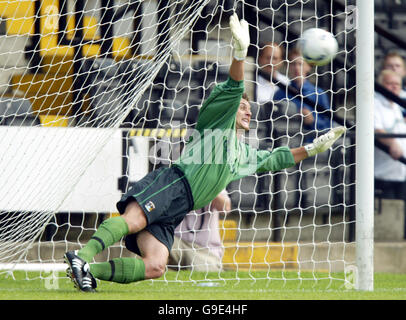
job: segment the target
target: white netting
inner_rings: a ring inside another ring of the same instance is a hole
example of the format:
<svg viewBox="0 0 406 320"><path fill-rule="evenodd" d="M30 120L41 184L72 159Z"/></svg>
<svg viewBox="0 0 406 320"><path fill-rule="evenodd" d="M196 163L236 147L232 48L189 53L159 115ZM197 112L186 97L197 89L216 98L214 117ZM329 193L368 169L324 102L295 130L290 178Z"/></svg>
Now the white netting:
<svg viewBox="0 0 406 320"><path fill-rule="evenodd" d="M342 121L348 125L353 116L354 98L354 29L349 22L353 11L345 12L328 1L197 1L9 1L0 1L1 22L0 85L1 147L0 166L0 263L8 268L15 263L61 263L65 250L83 246L103 219L116 212L115 203L131 184L152 169L168 164L178 156L187 130L195 125L199 108L215 85L227 78L231 57L231 42L228 19L234 10L250 24L251 44L247 60L245 85L252 105L252 129L246 139L260 148L273 148L280 145L299 146L324 130L307 128L302 112L310 97L314 106L321 101L322 94L289 96L273 101L260 101L257 90L263 83L259 54L270 41L283 48L280 74L289 77L289 55L304 29L318 27L332 31L339 43L339 53L333 63L310 70L307 80L323 89L332 111L314 110L313 117L325 117L331 127ZM223 269L237 272L225 275L219 270L216 277L237 279L263 277L270 279L336 279L335 274L354 262L354 177L353 142L350 135L337 143L332 150L285 171L249 176L227 187L233 209L219 225L224 252ZM129 254L121 243L107 250L98 260ZM192 243L192 253L198 253L202 248ZM282 80L279 91L288 93ZM199 266L191 262L192 274ZM345 6L349 9L353 1L346 1ZM164 278L168 282L172 277L169 272ZM266 271L258 276L254 271Z"/></svg>

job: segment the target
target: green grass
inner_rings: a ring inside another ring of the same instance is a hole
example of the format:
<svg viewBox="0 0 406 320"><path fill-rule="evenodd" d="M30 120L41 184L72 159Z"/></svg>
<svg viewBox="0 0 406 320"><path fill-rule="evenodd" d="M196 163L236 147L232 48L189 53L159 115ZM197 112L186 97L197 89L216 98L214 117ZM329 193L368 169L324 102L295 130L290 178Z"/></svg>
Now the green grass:
<svg viewBox="0 0 406 320"><path fill-rule="evenodd" d="M50 282L39 278L39 273L29 273L30 278L37 277L33 280L25 280L26 272L14 272L14 279L4 274L0 274L0 300L390 300L406 300L406 274L376 273L374 279L374 291L366 292L345 288L342 279L344 275L339 273L331 275L335 278L328 278L327 274L320 273L316 275L309 273L302 273L301 276L310 280L299 281L295 272L284 272L283 275L288 281L279 280L282 274L277 272L272 273L260 272L251 273L245 272L223 272L220 279L217 274L209 274L193 272L169 272L159 281L146 281L124 285L106 282L98 282L98 293L88 293L78 292L73 286L70 280L61 275L57 282ZM207 287L200 284L210 282L208 278L214 279L217 286ZM236 281L223 279L231 279L237 276L244 280ZM53 289L48 288L57 283L58 287ZM316 281L315 276L326 279ZM174 282L178 279L187 282ZM49 273L42 276L49 277ZM253 276L260 280L253 280ZM268 276L272 280L265 280Z"/></svg>

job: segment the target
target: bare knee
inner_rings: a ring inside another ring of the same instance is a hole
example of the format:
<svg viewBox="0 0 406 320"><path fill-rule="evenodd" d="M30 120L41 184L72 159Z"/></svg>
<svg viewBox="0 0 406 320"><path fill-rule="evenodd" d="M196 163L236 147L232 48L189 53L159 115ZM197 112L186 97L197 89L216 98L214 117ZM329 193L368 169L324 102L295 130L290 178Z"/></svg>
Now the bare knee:
<svg viewBox="0 0 406 320"><path fill-rule="evenodd" d="M144 259L145 269L145 278L148 279L154 279L163 276L166 270L166 262L162 261L155 261L148 259Z"/></svg>
<svg viewBox="0 0 406 320"><path fill-rule="evenodd" d="M147 220L145 215L142 209L136 201L131 201L127 206L123 215L122 216L125 220L128 226L130 234L138 232L146 227L147 223Z"/></svg>

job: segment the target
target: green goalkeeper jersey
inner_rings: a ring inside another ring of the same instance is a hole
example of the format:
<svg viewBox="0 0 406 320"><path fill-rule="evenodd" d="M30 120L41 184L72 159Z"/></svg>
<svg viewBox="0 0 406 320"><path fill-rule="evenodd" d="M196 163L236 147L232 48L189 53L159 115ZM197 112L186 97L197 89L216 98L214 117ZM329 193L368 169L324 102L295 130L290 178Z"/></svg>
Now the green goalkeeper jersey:
<svg viewBox="0 0 406 320"><path fill-rule="evenodd" d="M244 81L238 81L228 78L228 80L216 86L208 98L201 107L197 123L180 157L174 164L182 170L190 185L194 203L194 209L199 209L210 203L230 182L255 173L280 170L296 165L293 156L288 147L278 147L271 152L266 150L258 150L241 141L237 138L236 125L236 116L244 90Z"/></svg>

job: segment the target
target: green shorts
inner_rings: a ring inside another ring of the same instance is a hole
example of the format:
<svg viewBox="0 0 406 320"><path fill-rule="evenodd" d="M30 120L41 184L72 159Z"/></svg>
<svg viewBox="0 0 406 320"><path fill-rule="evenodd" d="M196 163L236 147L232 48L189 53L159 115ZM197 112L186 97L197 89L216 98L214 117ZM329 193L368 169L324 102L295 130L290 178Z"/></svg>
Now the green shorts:
<svg viewBox="0 0 406 320"><path fill-rule="evenodd" d="M121 199L116 205L119 212L123 214L127 205L132 201L136 201L145 213L147 220L147 226L145 229L166 246L170 252L173 244L174 231L177 226L183 219L186 214L192 210L193 206L193 199L189 183L181 170L175 166L170 167L161 168L149 173L143 178L135 183ZM127 249L139 255L141 254L136 241L137 234L127 235L125 241Z"/></svg>

